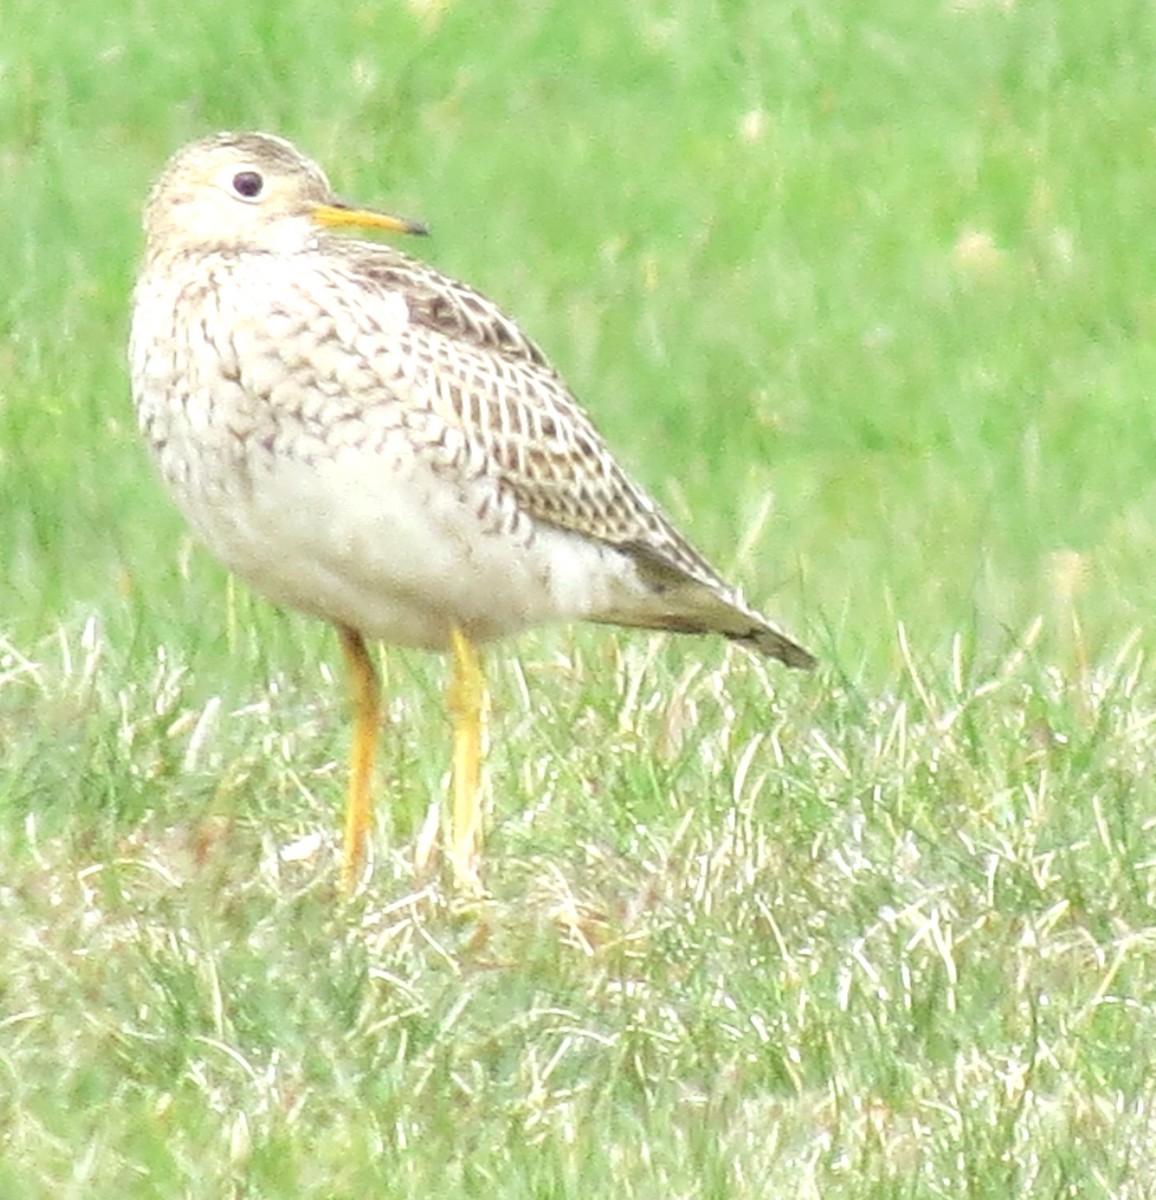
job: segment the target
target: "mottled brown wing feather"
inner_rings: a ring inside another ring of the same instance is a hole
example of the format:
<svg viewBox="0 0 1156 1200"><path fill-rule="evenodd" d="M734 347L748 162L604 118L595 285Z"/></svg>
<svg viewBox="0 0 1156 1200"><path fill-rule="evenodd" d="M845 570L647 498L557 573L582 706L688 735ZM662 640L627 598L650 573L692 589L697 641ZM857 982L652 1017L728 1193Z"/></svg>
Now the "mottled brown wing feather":
<svg viewBox="0 0 1156 1200"><path fill-rule="evenodd" d="M624 472L593 424L540 350L497 306L477 292L390 248L349 242L348 263L367 284L405 296L411 323L404 335L406 358L417 365L431 406L466 437L472 453L523 513L535 520L612 545L634 560L640 576L657 595L679 596L665 612L659 606L645 624L682 632L720 632L795 667L813 667L815 659L754 612L670 522L655 501ZM606 618L619 623L631 623L625 614Z"/></svg>
<svg viewBox="0 0 1156 1200"><path fill-rule="evenodd" d="M550 369L545 354L497 306L472 288L443 276L426 265L392 248L361 242L334 239L333 246L345 258L347 267L384 292L400 293L405 296L412 321L419 326L441 334L453 341L517 360L525 360Z"/></svg>
<svg viewBox="0 0 1156 1200"><path fill-rule="evenodd" d="M635 545L681 574L713 587L726 587L715 571L666 518L652 498L620 468L608 446L537 345L489 299L392 249L342 240L350 268L382 290L404 295L413 325L408 351L416 361L427 361L426 384L438 394L442 416L451 416L524 512L535 519L618 546L628 553Z"/></svg>

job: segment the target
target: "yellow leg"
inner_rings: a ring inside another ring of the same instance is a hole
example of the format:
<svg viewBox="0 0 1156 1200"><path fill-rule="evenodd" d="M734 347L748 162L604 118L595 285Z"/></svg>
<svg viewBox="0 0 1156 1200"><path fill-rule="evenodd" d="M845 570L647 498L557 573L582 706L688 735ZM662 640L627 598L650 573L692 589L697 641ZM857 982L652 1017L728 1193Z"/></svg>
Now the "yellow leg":
<svg viewBox="0 0 1156 1200"><path fill-rule="evenodd" d="M486 700L486 691L478 648L456 627L451 632L453 662L448 697L448 706L453 724L453 805L450 856L455 883L473 888L479 884L478 869L482 838L481 770L482 765Z"/></svg>
<svg viewBox="0 0 1156 1200"><path fill-rule="evenodd" d="M381 695L376 670L361 634L343 624L338 629L349 675L354 723L352 737L342 869L342 889L347 896L354 891L362 873L372 810L372 773L381 714Z"/></svg>

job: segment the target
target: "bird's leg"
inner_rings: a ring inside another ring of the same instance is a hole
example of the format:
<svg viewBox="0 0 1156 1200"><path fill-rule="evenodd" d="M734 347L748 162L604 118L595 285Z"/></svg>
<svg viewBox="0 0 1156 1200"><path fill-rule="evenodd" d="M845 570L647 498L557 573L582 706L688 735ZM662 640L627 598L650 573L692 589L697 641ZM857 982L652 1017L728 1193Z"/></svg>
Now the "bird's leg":
<svg viewBox="0 0 1156 1200"><path fill-rule="evenodd" d="M377 673L363 638L358 631L340 624L338 630L349 676L354 721L352 738L342 868L342 889L347 896L354 891L363 870L372 809L372 773L381 714L381 697Z"/></svg>
<svg viewBox="0 0 1156 1200"><path fill-rule="evenodd" d="M453 802L450 856L455 883L472 889L478 886L478 867L482 838L481 770L482 765L486 701L486 691L479 650L456 626L451 631L453 663L448 695L448 707L453 724Z"/></svg>

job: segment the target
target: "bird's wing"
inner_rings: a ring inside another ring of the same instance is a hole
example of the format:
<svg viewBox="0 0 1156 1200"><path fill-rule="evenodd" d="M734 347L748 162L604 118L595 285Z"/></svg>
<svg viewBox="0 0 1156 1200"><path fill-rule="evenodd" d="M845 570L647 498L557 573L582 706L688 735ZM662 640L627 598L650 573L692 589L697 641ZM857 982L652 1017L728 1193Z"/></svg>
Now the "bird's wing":
<svg viewBox="0 0 1156 1200"><path fill-rule="evenodd" d="M462 433L472 454L531 518L631 551L636 548L654 565L713 586L725 586L715 571L672 525L653 499L624 472L593 424L539 348L496 304L472 289L389 247L335 239L334 245L363 282L384 297L404 297L410 321L402 335L406 359L418 365L418 390L437 415Z"/></svg>
<svg viewBox="0 0 1156 1200"><path fill-rule="evenodd" d="M640 576L655 594L701 590L701 613L692 602L685 623L673 607L663 627L693 631L714 628L795 666L809 666L814 660L756 613L674 526L651 496L626 474L591 421L541 351L498 307L480 294L391 249L369 254L366 244L358 243L357 270L364 283L407 304L409 321L399 334L402 356L413 365L414 419L423 420L431 414L465 441L467 459L481 465L481 473L494 478L519 511L536 521L614 546L633 560Z"/></svg>
<svg viewBox="0 0 1156 1200"><path fill-rule="evenodd" d="M490 300L472 288L444 276L425 264L389 247L368 243L334 238L327 248L338 252L363 280L383 292L404 295L414 324L437 332L454 342L513 360L526 361L548 368L546 357L538 346Z"/></svg>

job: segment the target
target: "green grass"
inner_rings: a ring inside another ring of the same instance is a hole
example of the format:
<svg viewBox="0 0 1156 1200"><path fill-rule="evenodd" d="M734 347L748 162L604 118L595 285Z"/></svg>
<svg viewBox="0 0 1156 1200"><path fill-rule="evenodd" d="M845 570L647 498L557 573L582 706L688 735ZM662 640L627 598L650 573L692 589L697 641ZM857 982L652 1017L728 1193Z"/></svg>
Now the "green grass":
<svg viewBox="0 0 1156 1200"><path fill-rule="evenodd" d="M5 0L0 81L0 901L0 1196L9 1197L980 1197L1156 1197L1156 878L1156 691L1154 687L1156 259L1150 216L1156 14L1147 3L991 2L522 4L254 5L199 0L158 8L107 0L99 11ZM254 599L192 544L137 440L123 359L141 199L166 156L182 141L219 127L267 127L317 155L343 193L429 220L433 261L502 300L548 350L612 442L710 556L824 659L806 679L710 643L579 628L534 632L488 655L494 703L487 903L467 908L411 862L429 810L444 794L449 742L438 659L391 651L374 877L353 904L334 901L347 719L330 632Z"/></svg>

